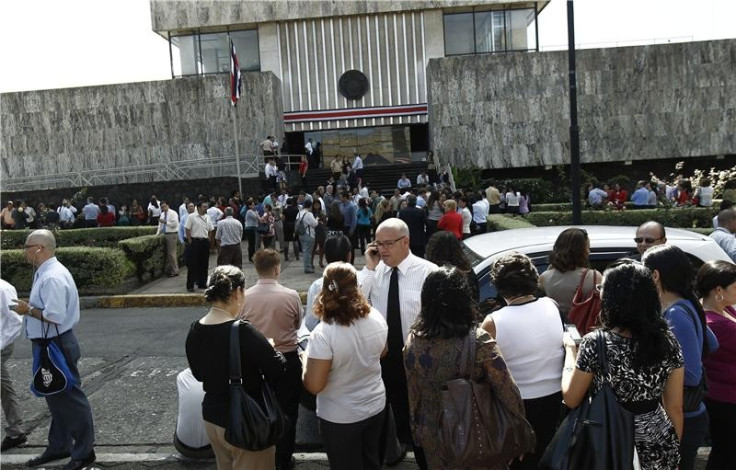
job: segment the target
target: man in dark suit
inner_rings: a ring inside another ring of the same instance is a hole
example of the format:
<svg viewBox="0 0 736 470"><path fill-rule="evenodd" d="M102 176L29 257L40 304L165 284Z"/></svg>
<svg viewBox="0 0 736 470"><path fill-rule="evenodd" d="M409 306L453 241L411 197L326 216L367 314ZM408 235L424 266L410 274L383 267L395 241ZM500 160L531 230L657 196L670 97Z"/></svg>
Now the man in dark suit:
<svg viewBox="0 0 736 470"><path fill-rule="evenodd" d="M426 218L426 214L424 210L416 207L417 198L414 194L407 196L407 207L399 211L398 218L404 221L409 228L410 236L410 250L416 256L423 258L425 254L426 240L425 228Z"/></svg>

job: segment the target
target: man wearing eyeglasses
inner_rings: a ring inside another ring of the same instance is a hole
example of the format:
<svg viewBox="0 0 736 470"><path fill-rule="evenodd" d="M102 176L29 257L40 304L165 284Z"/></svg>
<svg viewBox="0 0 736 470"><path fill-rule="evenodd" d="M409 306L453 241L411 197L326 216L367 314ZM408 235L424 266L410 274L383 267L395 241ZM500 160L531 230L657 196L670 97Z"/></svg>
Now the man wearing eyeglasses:
<svg viewBox="0 0 736 470"><path fill-rule="evenodd" d="M638 227L635 236L634 240L636 243L638 253L642 254L649 248L653 246L665 244L667 240L664 226L660 223L655 221L648 221Z"/></svg>
<svg viewBox="0 0 736 470"><path fill-rule="evenodd" d="M365 268L358 274L362 292L375 308L386 318L388 326L387 354L381 361L382 375L386 389L388 402L392 407L395 418L398 437L403 444L413 444L410 428L408 393L402 350L410 328L420 313L421 305L421 292L424 281L428 274L438 269L436 265L412 254L410 248L410 232L406 223L398 218L389 218L379 225L376 231L374 242L368 245L365 254ZM427 465L423 450L418 447L414 447L415 457L420 469L426 469ZM384 434L381 439L381 458L384 452L383 444L386 440Z"/></svg>
<svg viewBox="0 0 736 470"><path fill-rule="evenodd" d="M25 259L36 269L28 303L18 300L15 312L23 316L26 336L32 340L34 349L42 347L40 341L48 329L47 336L59 344L69 367L78 383L70 390L45 397L52 419L48 435L48 445L41 455L28 461L27 466L33 467L71 456L71 460L62 469L82 469L95 461L94 442L94 426L90 407L87 397L80 387L81 382L77 366L80 355L80 347L72 329L80 319L79 297L75 282L68 269L55 258L56 241L52 232L43 229L32 231L25 243Z"/></svg>

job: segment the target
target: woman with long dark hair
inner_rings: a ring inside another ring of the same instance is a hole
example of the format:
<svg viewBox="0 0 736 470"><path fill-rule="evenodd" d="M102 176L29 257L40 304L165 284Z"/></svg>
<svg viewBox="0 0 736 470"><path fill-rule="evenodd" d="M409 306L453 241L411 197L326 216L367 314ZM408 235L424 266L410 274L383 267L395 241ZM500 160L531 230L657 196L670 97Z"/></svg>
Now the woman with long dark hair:
<svg viewBox="0 0 736 470"><path fill-rule="evenodd" d="M315 228L315 243L312 251L310 255L312 258L319 252L319 265L322 269L325 267L324 262L324 245L327 235L327 229L326 224L327 218L325 212L323 211L321 199L317 198L314 198L312 206L312 214L319 224Z"/></svg>
<svg viewBox="0 0 736 470"><path fill-rule="evenodd" d="M469 291L466 274L456 268L445 266L429 274L424 283L421 294L422 305L420 314L410 331L404 350L404 362L406 370L411 420L411 429L414 443L425 450L428 468L433 469L447 468L439 453L438 431L439 427L438 417L441 409L441 392L449 380L465 377L465 371L461 371L461 354L467 337L476 342L476 355L474 361L473 378L479 382L490 382L496 396L510 411L523 415L524 407L517 387L494 339L481 328L476 328L477 310ZM499 468L499 462L489 462L489 468Z"/></svg>
<svg viewBox="0 0 736 470"><path fill-rule="evenodd" d="M693 470L698 448L703 445L708 426L708 415L702 400L703 394L698 395L698 389L704 379L703 359L709 351L717 348L717 341L707 326L704 311L694 290L695 271L687 254L675 245L658 245L647 250L642 257L642 262L651 271L659 296L663 314L672 332L680 344L685 363L684 426L680 448L681 459L680 470Z"/></svg>
<svg viewBox="0 0 736 470"><path fill-rule="evenodd" d="M707 261L698 271L696 281L697 289L701 296L708 326L714 332L720 347L703 361L707 372L709 389L705 402L710 421L710 433L712 444L706 470L721 470L732 469L736 463L736 448L734 444L736 437L736 265L727 261Z"/></svg>
<svg viewBox="0 0 736 470"><path fill-rule="evenodd" d="M587 334L578 347L569 335L565 333L565 346L566 354L562 377L562 392L565 404L571 408L577 407L583 400L592 384L595 391L604 383L610 383L621 406L634 413L635 445L642 470L677 469L679 461L678 440L682 434L683 418L682 405L683 361L679 346L660 313L660 302L652 275L640 262L625 259L615 262L603 275L601 320L609 372L606 376L602 376L596 343L598 331Z"/></svg>
<svg viewBox="0 0 736 470"><path fill-rule="evenodd" d="M321 321L312 331L307 351L307 361L303 376L304 387L310 392L317 395L317 413L321 433L331 468L342 469L357 468L378 470L381 466L379 457L380 439L386 403L386 395L381 373L380 359L386 349L388 327L382 315L370 305L359 288L355 268L346 262L335 262L327 266L324 272L322 288L314 304L314 313Z"/></svg>
<svg viewBox="0 0 736 470"><path fill-rule="evenodd" d="M559 304L560 311L566 318L570 309L573 298L579 285L581 285L583 299L587 299L595 287L601 281L601 274L594 269L588 269L588 259L590 252L590 246L587 232L579 228L569 228L560 233L555 242L553 249L549 255L550 266L540 277L540 285L547 296L553 299Z"/></svg>
<svg viewBox="0 0 736 470"><path fill-rule="evenodd" d="M439 193L433 189L430 193L425 209L427 211L426 228L426 233L427 239L437 231L437 225L444 213L443 201L441 201Z"/></svg>
<svg viewBox="0 0 736 470"><path fill-rule="evenodd" d="M477 302L479 299L479 283L470 263L462 249L460 243L452 233L445 231L438 231L433 234L427 242L425 258L439 266L453 266L457 268L466 275L473 299Z"/></svg>

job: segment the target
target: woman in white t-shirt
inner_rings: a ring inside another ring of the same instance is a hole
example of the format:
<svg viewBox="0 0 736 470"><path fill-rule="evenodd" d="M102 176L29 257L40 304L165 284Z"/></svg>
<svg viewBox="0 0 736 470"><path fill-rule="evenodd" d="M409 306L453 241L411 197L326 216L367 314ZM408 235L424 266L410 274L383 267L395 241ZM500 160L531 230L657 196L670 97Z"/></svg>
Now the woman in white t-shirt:
<svg viewBox="0 0 736 470"><path fill-rule="evenodd" d="M386 403L385 389L381 376L380 358L385 352L388 327L382 315L370 306L358 287L356 270L351 264L337 261L327 266L324 272L322 289L316 300L313 309L315 314L321 321L312 331L307 352L308 359L304 370L303 381L306 389L317 396L317 414L324 445L331 468L351 468L378 469L382 466L379 457L379 441L384 419L384 410Z"/></svg>
<svg viewBox="0 0 736 470"><path fill-rule="evenodd" d="M519 200L520 194L517 192L515 192L513 187L510 187L507 193L505 194L506 208L507 213L512 214L519 214Z"/></svg>
<svg viewBox="0 0 736 470"><path fill-rule="evenodd" d="M539 275L531 259L525 255L514 252L502 257L495 262L490 273L491 281L508 305L487 316L482 326L496 341L520 391L526 413L526 418L535 430L537 440L536 451L514 465L513 469L536 469L540 458L555 432L561 416L562 408L561 380L564 357L563 342L563 326L557 303L548 297L536 298L534 294L537 288Z"/></svg>

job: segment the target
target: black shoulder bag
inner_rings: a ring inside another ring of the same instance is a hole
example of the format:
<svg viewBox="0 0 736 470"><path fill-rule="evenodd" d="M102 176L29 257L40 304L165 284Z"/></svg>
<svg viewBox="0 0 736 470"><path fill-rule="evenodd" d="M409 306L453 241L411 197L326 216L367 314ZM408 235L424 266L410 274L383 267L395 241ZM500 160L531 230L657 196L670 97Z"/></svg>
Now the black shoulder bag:
<svg viewBox="0 0 736 470"><path fill-rule="evenodd" d="M635 446L634 433L634 415L620 405L610 384L604 382L598 392L593 395L590 391L582 403L568 414L545 451L540 462L540 468L551 470L582 469L609 470L622 470L633 469L633 463ZM605 340L602 330L597 330L596 335L596 347L601 366L601 374L606 376L608 369Z"/></svg>
<svg viewBox="0 0 736 470"><path fill-rule="evenodd" d="M224 437L227 442L236 447L251 451L258 451L263 450L274 445L287 428L288 420L280 408L265 378L262 381L263 407L243 390L240 356L240 345L239 334L240 320L236 320L233 324L230 331L230 344L229 348L230 370L229 390L230 406L228 419Z"/></svg>

